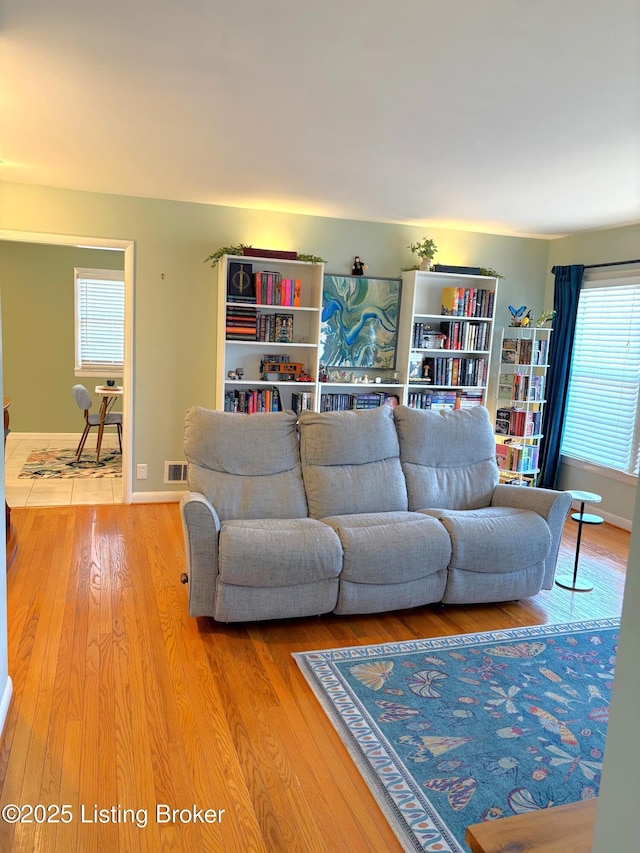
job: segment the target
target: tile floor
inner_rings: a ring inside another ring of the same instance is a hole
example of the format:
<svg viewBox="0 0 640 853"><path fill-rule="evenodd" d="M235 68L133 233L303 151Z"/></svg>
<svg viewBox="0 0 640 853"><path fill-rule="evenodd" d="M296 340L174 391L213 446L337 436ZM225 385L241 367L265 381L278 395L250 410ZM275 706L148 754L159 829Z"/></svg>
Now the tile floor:
<svg viewBox="0 0 640 853"><path fill-rule="evenodd" d="M122 478L70 479L23 479L18 476L29 454L35 449L68 448L74 444L68 440L58 440L34 439L29 441L15 438L10 434L7 438L5 456L5 482L7 503L12 507L39 506L58 506L88 504L105 504L122 503ZM118 447L117 435L105 435L102 447ZM82 453L95 453L95 443L90 435L87 444L89 449Z"/></svg>

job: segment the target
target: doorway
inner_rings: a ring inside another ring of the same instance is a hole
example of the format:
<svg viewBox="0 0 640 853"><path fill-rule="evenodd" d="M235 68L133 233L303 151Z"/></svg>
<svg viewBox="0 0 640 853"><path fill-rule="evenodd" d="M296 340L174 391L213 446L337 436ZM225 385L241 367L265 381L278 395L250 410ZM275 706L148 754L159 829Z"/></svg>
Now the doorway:
<svg viewBox="0 0 640 853"><path fill-rule="evenodd" d="M134 245L132 241L8 231L0 231L0 241L52 248L61 247L68 251L91 252L110 261L103 266L122 269L125 285L124 361L122 407L123 421L122 476L117 483L83 478L71 481L49 480L37 483L38 490L49 494L39 503L36 494L26 503L21 500L15 505L65 505L71 503L130 503L132 483L130 464L132 445L133 377L132 360L133 326L132 317L133 293ZM69 358L73 358L73 341L67 339L70 334L73 339L73 321L69 332L68 322L64 332L65 340L60 343L63 353L58 354L55 344L48 345L49 361L57 354L65 360L64 378L59 381L54 394L68 402L71 427L50 436L51 428L47 425L45 404L42 412L32 413L31 425L43 423L43 428L19 435L19 448L10 434L7 452L7 485L14 484L17 473L33 441L33 448L55 447L66 441L66 445L75 447L83 425L82 414L71 396L71 385L77 382L87 385L90 391L106 379L74 378L73 365L68 366ZM22 396L23 406L31 405L53 393L46 383L47 373L39 359L46 358L46 353L38 353L38 340L35 334L32 340L27 340L14 356L20 359L20 390L16 396ZM20 433L20 428L14 426L18 417L17 400L10 407L14 432ZM3 299L3 313L10 323L11 304L5 306ZM30 479L20 479L23 494L29 489ZM7 355L12 356L5 340L5 380L7 375ZM69 286L73 306L73 268L71 268ZM5 395L11 398L11 383L5 381ZM116 435L107 439L107 443L117 447ZM72 486L76 491L76 498L71 500ZM46 277L46 269L39 274ZM81 499L83 491L87 499Z"/></svg>

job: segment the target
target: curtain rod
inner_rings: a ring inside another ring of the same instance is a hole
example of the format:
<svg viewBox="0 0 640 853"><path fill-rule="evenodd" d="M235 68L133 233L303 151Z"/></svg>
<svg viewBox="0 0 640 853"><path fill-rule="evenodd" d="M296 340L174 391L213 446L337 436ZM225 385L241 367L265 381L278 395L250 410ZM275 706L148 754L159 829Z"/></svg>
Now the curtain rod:
<svg viewBox="0 0 640 853"><path fill-rule="evenodd" d="M640 263L640 259L634 259L632 260L622 261L605 263L597 264L585 265L584 269L589 269L596 268L613 266L631 264L636 264Z"/></svg>

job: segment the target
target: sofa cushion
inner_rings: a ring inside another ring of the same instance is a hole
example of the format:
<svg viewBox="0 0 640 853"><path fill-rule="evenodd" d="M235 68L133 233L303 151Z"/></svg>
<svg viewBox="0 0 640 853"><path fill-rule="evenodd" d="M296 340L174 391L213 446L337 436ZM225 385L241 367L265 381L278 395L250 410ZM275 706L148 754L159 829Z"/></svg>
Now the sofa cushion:
<svg viewBox="0 0 640 853"><path fill-rule="evenodd" d="M370 584L400 584L444 570L449 563L451 552L449 536L440 522L420 514L407 512L377 513L352 514L322 518L323 522L333 528L339 536L343 551L343 568L340 580Z"/></svg>
<svg viewBox="0 0 640 853"><path fill-rule="evenodd" d="M390 406L381 406L372 410L317 413L302 411L299 421L301 462L310 516L314 518L355 513L407 511L407 496L405 480L400 463L398 439Z"/></svg>
<svg viewBox="0 0 640 853"><path fill-rule="evenodd" d="M395 409L394 416L400 444L400 457L407 484L408 508L414 510L430 507L469 509L488 506L499 478L495 455L495 440L487 409L478 405L469 409L430 411L400 406Z"/></svg>
<svg viewBox="0 0 640 853"><path fill-rule="evenodd" d="M342 548L339 538L330 527L312 519L231 520L222 524L219 539L218 577L222 583L250 587L283 587L339 577L342 566Z"/></svg>
<svg viewBox="0 0 640 853"><path fill-rule="evenodd" d="M450 535L452 550L449 569L460 569L475 573L512 573L543 562L547 556L551 545L551 536L548 525L542 517L534 512L506 507L489 507L471 511L425 510L423 514L437 517Z"/></svg>
<svg viewBox="0 0 640 853"><path fill-rule="evenodd" d="M215 508L220 519L299 518L308 514L300 463L296 416L293 412L245 414L221 412L195 407L188 410L186 418L184 447L188 465L188 483L190 490L203 493Z"/></svg>

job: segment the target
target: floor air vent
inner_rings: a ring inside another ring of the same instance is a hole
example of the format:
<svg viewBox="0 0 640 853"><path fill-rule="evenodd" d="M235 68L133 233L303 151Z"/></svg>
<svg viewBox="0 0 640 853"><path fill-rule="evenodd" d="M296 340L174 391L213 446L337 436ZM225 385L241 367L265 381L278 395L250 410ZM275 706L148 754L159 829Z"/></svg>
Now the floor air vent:
<svg viewBox="0 0 640 853"><path fill-rule="evenodd" d="M187 477L187 462L165 462L164 469L164 483L186 483Z"/></svg>

